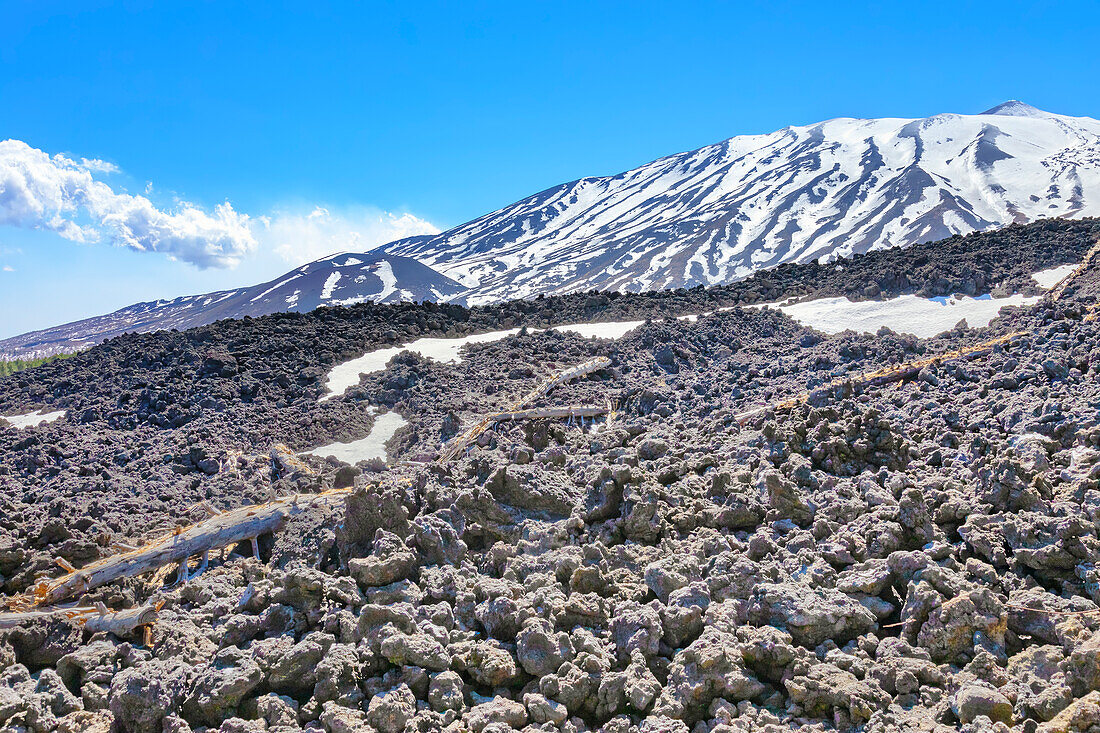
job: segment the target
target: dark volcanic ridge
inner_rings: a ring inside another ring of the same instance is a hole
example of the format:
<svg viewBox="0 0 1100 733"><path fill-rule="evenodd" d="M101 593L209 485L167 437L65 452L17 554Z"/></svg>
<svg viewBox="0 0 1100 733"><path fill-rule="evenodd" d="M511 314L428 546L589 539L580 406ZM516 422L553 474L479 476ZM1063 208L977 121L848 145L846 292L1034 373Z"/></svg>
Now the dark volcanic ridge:
<svg viewBox="0 0 1100 733"><path fill-rule="evenodd" d="M1031 288L1030 272L1081 261L1096 241L1098 223L1053 221L860 257L835 265L786 266L731 286L636 295L582 294L475 308L433 304L362 305L220 322L185 331L124 335L79 355L0 380L0 414L64 409L63 419L26 430L0 426L0 583L10 599L58 570L57 558L79 567L208 514L297 492L350 486L348 499L260 537L258 560L247 545L211 556L203 574L177 586L149 575L108 584L79 598L119 609L164 602L150 637L96 633L62 620L31 621L0 633L0 726L6 730L235 731L566 731L714 733L805 730L924 731L1089 730L1100 694L1100 538L1100 269L1087 265L1060 293L1029 308L1008 308L985 329L957 328L930 340L893 333L821 335L771 308L719 310L689 323L673 316L790 297L1009 292ZM498 422L452 462L432 462L445 440L530 391L549 375L600 355L612 365L548 393L536 406L615 404L612 420ZM518 335L471 347L452 365L404 352L340 396L320 402L328 369L372 349L426 336L453 336L527 325ZM273 471L270 450L280 442L297 450L365 437L379 407L400 413L408 423L388 443L390 463L305 459L314 471ZM550 323L644 319L646 323L616 341L534 329ZM864 376L1011 335L993 348L929 364L892 383L867 382ZM773 404L747 420L744 411Z"/></svg>
<svg viewBox="0 0 1100 733"><path fill-rule="evenodd" d="M1072 220L1052 219L1029 225L1014 225L983 235L976 247L984 251L984 257L974 257L966 235L915 245L898 254L895 250L885 250L826 264L810 263L780 265L718 290L737 302L754 303L762 291L777 300L782 292L793 297L843 295L856 299L913 292L923 295L1036 293L1030 274L1034 272L1078 259L1100 232L1099 219ZM106 315L0 340L0 359L35 358L77 351L126 333L192 328L228 318L254 317L281 312L308 312L320 306L345 306L368 302L385 303L425 301L463 303L463 286L414 260L377 252L362 254L341 253L315 261L271 281L253 287L137 304Z"/></svg>

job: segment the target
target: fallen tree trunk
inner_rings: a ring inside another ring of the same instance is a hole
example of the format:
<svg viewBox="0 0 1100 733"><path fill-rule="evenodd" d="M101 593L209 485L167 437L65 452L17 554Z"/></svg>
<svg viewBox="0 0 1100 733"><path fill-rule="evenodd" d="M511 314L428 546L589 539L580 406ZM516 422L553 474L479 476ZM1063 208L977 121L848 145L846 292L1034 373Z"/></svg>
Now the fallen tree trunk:
<svg viewBox="0 0 1100 733"><path fill-rule="evenodd" d="M600 356L558 373L544 382L537 388L513 404L512 409L518 409L540 398L557 386L569 382L593 372L603 369L611 365L611 358Z"/></svg>
<svg viewBox="0 0 1100 733"><path fill-rule="evenodd" d="M84 618L83 623L85 629L91 632L108 632L120 637L129 635L136 628L155 623L159 609L159 604L103 614L89 615Z"/></svg>
<svg viewBox="0 0 1100 733"><path fill-rule="evenodd" d="M563 406L558 407L534 408L501 412L488 416L488 420L493 422L548 418L568 418L595 417L609 413L608 407L592 406Z"/></svg>
<svg viewBox="0 0 1100 733"><path fill-rule="evenodd" d="M560 372L546 380L536 388L512 404L503 414L522 411L525 407L548 393L555 387L609 366L613 362L607 357L600 356ZM442 461L451 461L479 437L492 423L498 421L493 414L484 418L459 437L455 438L445 449L438 460Z"/></svg>
<svg viewBox="0 0 1100 733"><path fill-rule="evenodd" d="M154 623L160 608L159 604L112 612L103 607L73 607L55 608L0 614L0 630L15 628L25 623L43 619L60 618L67 619L93 633L108 632L120 637L129 636L136 628Z"/></svg>
<svg viewBox="0 0 1100 733"><path fill-rule="evenodd" d="M1046 296L1052 301L1056 301L1061 297L1070 283L1089 268L1092 266L1094 260L1100 257L1100 239L1096 244L1087 252L1076 268L1052 287Z"/></svg>
<svg viewBox="0 0 1100 733"><path fill-rule="evenodd" d="M769 410L792 408L809 400L813 395L825 393L834 388L850 385L854 387L880 386L915 378L924 367L964 358L975 358L991 353L994 347L1008 343L1027 334L1025 332L1015 332L977 344L909 362L868 374L837 379L810 391L779 402L760 406L738 413L734 418L739 424L743 424L749 420Z"/></svg>
<svg viewBox="0 0 1100 733"><path fill-rule="evenodd" d="M160 538L138 549L100 560L58 578L40 582L30 590L30 606L50 605L119 579L143 574L173 563L184 563L192 556L254 538L278 530L288 518L325 504L343 499L352 489L338 489L320 494L292 495L266 504L243 507L223 513Z"/></svg>

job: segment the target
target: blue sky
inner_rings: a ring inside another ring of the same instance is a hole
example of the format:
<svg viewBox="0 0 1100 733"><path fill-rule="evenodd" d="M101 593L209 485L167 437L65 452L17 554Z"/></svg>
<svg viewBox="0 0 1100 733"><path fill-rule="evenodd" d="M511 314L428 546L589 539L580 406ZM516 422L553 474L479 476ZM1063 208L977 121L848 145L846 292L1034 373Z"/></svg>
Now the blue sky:
<svg viewBox="0 0 1100 733"><path fill-rule="evenodd" d="M785 2L325 3L148 2L100 3L13 2L4 0L0 33L0 139L23 143L6 151L26 164L101 183L92 213L76 211L78 233L5 200L0 168L0 337L108 311L134 302L259 282L333 249L365 249L399 233L453 226L562 181L619 172L649 160L730 137L841 116L925 116L940 112L977 112L1013 97L1058 113L1100 117L1100 64L1093 50L1100 13L1095 2L1029 3L997 2L859 3ZM96 232L120 212L132 219L135 242L153 225L156 245L138 252ZM218 256L197 255L197 238L220 227L229 231Z"/></svg>

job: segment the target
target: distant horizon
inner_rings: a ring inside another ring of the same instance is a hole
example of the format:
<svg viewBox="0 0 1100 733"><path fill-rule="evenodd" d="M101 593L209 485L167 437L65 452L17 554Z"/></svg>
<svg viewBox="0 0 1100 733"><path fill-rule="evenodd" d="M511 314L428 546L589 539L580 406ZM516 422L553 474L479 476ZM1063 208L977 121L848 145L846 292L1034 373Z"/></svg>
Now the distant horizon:
<svg viewBox="0 0 1100 733"><path fill-rule="evenodd" d="M0 339L105 313L134 304L253 285L337 251L362 252L408 235L444 231L564 182L625 172L653 160L730 139L835 119L921 118L943 113L976 114L1014 98L1057 115L1100 116L1100 93L1076 82L1096 75L1100 62L1086 52L1094 6L1085 2L1038 9L1024 3L933 4L922 8L937 25L914 23L906 10L869 4L830 9L810 2L737 6L705 2L684 9L642 2L628 12L609 4L564 3L552 8L492 4L474 11L442 4L413 10L395 3L318 3L292 16L203 3L115 7L102 3L69 14L15 1L0 58L0 97L6 101L0 148ZM4 186L16 173L39 184L30 194ZM74 188L82 192L78 202L63 197Z"/></svg>

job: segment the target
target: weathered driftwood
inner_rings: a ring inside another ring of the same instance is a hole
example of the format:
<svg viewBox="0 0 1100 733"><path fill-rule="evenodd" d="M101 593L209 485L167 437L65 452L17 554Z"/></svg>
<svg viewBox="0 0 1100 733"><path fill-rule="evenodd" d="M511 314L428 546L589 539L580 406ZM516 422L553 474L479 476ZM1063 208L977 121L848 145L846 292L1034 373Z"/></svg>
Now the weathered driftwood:
<svg viewBox="0 0 1100 733"><path fill-rule="evenodd" d="M813 395L823 393L837 387L849 385L856 387L880 386L915 378L924 367L962 358L976 358L990 353L996 346L1007 344L1025 335L1025 332L1015 332L980 343L902 364L868 374L840 378L812 390L782 401L760 406L735 414L735 420L742 424L769 410L790 409L809 400Z"/></svg>
<svg viewBox="0 0 1100 733"><path fill-rule="evenodd" d="M165 536L137 549L97 561L53 580L42 580L31 589L32 605L54 604L110 582L151 572L170 564L183 564L194 555L203 555L212 549L229 546L279 529L289 517L306 512L314 507L341 500L349 493L351 489L339 489L319 494L290 495L266 504L249 506L231 510ZM181 569L180 580L187 578L187 569Z"/></svg>
<svg viewBox="0 0 1100 733"><path fill-rule="evenodd" d="M599 356L574 367L562 371L548 379L515 403L510 409L517 410L535 401L548 393L557 386L569 382L593 372L609 367L612 361L607 357Z"/></svg>
<svg viewBox="0 0 1100 733"><path fill-rule="evenodd" d="M600 416L609 413L609 408L602 406L561 406L557 407L533 408L501 412L490 415L489 419L493 422L549 418L579 418Z"/></svg>
<svg viewBox="0 0 1100 733"><path fill-rule="evenodd" d="M121 637L129 635L136 628L154 623L159 610L158 606L151 605L112 613L89 615L85 616L83 623L85 629L91 632L108 632Z"/></svg>
<svg viewBox="0 0 1100 733"><path fill-rule="evenodd" d="M516 401L502 414L521 411L531 403L545 395L557 386L610 366L611 362L609 358L600 356L560 372L547 379L536 388ZM488 415L464 433L451 441L440 456L440 461L451 461L457 456L495 422L500 420L493 415Z"/></svg>
<svg viewBox="0 0 1100 733"><path fill-rule="evenodd" d="M107 632L123 637L130 635L136 628L155 623L160 606L157 604L119 611L108 611L105 606L65 607L33 610L9 613L0 613L0 630L15 628L25 623L37 620L56 618L67 619L77 625L81 625L90 632Z"/></svg>
<svg viewBox="0 0 1100 733"><path fill-rule="evenodd" d="M272 466L277 477L281 477L294 474L314 475L315 471L295 454L290 448L283 444L276 444L271 448L270 455L272 462Z"/></svg>
<svg viewBox="0 0 1100 733"><path fill-rule="evenodd" d="M4 630L16 628L26 623L38 620L52 618L60 616L60 612L54 610L49 611L29 611L5 613L0 613L0 630Z"/></svg>
<svg viewBox="0 0 1100 733"><path fill-rule="evenodd" d="M1062 296L1070 282L1071 282L1088 269L1093 266L1094 262L1100 258L1100 239L1086 254L1075 269L1057 283L1048 291L1047 296L1052 301L1057 300Z"/></svg>

